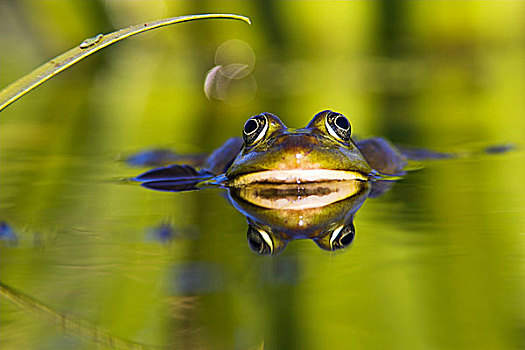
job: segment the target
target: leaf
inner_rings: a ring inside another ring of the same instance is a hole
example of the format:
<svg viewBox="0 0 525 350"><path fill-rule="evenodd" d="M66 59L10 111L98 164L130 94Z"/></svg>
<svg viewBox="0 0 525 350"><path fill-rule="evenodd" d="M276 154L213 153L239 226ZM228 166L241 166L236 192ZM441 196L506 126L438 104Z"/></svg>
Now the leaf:
<svg viewBox="0 0 525 350"><path fill-rule="evenodd" d="M0 92L0 111L2 110L22 96L47 80L54 76L90 55L114 43L131 36L157 28L169 25L185 22L204 19L228 19L241 20L251 25L250 19L244 16L232 14L200 14L168 18L135 25L107 34L99 34L94 37L85 40L79 45L45 63L23 77L8 86Z"/></svg>

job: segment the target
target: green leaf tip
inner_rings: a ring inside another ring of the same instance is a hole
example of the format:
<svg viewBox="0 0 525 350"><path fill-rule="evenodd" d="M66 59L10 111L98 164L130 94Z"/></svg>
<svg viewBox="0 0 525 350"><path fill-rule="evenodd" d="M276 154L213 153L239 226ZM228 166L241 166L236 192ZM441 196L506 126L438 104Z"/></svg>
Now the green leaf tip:
<svg viewBox="0 0 525 350"><path fill-rule="evenodd" d="M75 47L50 60L11 84L4 89L0 91L0 111L24 95L44 82L88 56L114 43L131 36L161 27L179 23L205 19L226 19L239 20L251 25L251 20L245 16L233 14L200 14L167 18L139 24L135 25L106 34L99 34L93 37L87 39Z"/></svg>

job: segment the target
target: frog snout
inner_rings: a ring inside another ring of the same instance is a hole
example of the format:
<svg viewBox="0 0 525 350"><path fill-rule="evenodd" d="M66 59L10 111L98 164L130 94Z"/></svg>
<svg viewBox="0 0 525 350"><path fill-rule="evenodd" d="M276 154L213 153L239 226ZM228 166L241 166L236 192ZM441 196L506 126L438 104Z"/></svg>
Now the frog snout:
<svg viewBox="0 0 525 350"><path fill-rule="evenodd" d="M286 149L290 150L294 149L298 151L302 149L307 151L312 149L312 147L318 146L319 142L316 136L309 134L297 133L292 134L285 134L278 137L275 141L273 145L274 147L278 147L282 149Z"/></svg>

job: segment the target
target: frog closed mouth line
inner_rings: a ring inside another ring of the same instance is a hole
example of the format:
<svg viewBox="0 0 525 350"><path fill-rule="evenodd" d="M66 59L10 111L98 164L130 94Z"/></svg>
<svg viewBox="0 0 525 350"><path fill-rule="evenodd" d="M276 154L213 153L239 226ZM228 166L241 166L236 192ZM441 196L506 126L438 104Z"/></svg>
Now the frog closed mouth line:
<svg viewBox="0 0 525 350"><path fill-rule="evenodd" d="M268 170L244 175L229 182L229 185L235 187L256 183L285 184L296 184L317 182L340 181L359 180L368 181L369 177L357 172L325 169L286 169L282 170Z"/></svg>

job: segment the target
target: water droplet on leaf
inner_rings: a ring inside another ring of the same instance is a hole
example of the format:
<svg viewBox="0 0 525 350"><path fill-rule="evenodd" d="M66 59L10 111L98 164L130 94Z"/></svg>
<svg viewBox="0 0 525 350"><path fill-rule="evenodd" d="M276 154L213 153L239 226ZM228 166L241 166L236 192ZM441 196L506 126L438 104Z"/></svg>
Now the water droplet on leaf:
<svg viewBox="0 0 525 350"><path fill-rule="evenodd" d="M96 36L85 40L80 44L80 48L83 49L85 49L90 47L94 45L102 39L103 35L104 34L99 34Z"/></svg>

